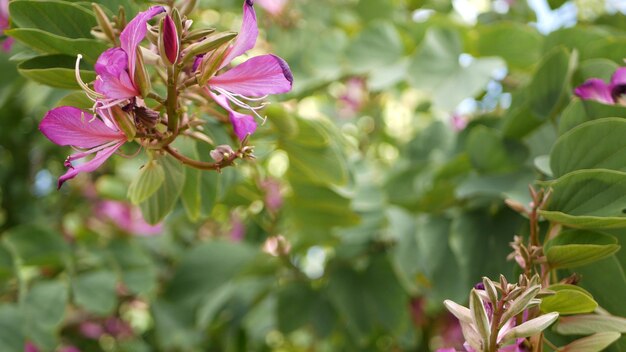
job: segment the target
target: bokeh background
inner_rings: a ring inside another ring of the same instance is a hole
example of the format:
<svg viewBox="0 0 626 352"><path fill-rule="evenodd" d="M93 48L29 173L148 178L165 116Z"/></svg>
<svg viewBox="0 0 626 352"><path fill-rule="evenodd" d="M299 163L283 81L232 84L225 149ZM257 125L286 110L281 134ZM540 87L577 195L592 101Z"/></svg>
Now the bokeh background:
<svg viewBox="0 0 626 352"><path fill-rule="evenodd" d="M185 171L197 181L184 187L182 199L162 223L149 226L126 198L128 185L146 158L113 157L95 173L78 177L56 191L56 178L64 172L63 161L70 150L50 143L37 129L45 111L76 96L69 90L46 86L31 79L42 73L25 64L37 51L17 42L0 56L0 351L77 349L81 351L430 351L442 347L462 348L463 338L454 318L443 309L443 299L465 302L469 289L485 275L495 279L500 273L514 279L519 272L514 262L507 260L513 235L527 233L527 221L504 204L505 198L528 204L528 184L547 177L546 157L559 133L558 116L573 100L572 89L589 77L608 78L626 56L626 0L256 0L262 39L251 55L272 52L286 59L295 74L294 92L279 97L265 110L268 120L251 139L258 159L218 173ZM606 263L579 268L582 283L608 312L626 316L626 256L621 250ZM196 25L238 30L241 19L241 0L201 0L192 14ZM207 117L207 134L216 142L233 143L224 127ZM112 0L99 3L114 10L120 3L133 13L147 4ZM612 349L626 350L623 337ZM209 147L196 151L208 155Z"/></svg>

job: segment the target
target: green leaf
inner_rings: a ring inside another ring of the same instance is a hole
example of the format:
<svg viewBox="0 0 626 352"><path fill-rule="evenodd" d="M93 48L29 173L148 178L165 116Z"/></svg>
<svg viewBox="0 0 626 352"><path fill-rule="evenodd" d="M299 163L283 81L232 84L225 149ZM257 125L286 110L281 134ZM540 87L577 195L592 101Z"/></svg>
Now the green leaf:
<svg viewBox="0 0 626 352"><path fill-rule="evenodd" d="M403 51L401 40L395 27L389 23L385 22L376 22L365 28L349 46L347 54L351 69L358 73L365 73L380 67L390 65L399 60Z"/></svg>
<svg viewBox="0 0 626 352"><path fill-rule="evenodd" d="M13 260L9 251L0 245L0 283L5 280L13 277Z"/></svg>
<svg viewBox="0 0 626 352"><path fill-rule="evenodd" d="M466 148L473 166L481 173L506 173L519 169L528 156L528 152L526 148L518 142L511 140L503 140L498 134L496 130L488 128L484 126L479 126L472 129L468 137L466 144Z"/></svg>
<svg viewBox="0 0 626 352"><path fill-rule="evenodd" d="M559 134L561 135L575 127L587 121L610 117L615 117L626 118L626 107L619 105L609 105L589 100L574 99L566 108L563 112L559 124Z"/></svg>
<svg viewBox="0 0 626 352"><path fill-rule="evenodd" d="M328 296L356 341L361 341L374 332L382 330L392 334L397 334L408 317L408 310L405 305L408 297L396 279L391 266L384 256L373 257L367 269L363 272L358 272L345 267L334 268L329 281Z"/></svg>
<svg viewBox="0 0 626 352"><path fill-rule="evenodd" d="M295 282L283 288L278 292L277 303L277 311L278 327L281 332L288 334L306 325L310 320L315 311L313 305L317 299L318 294L307 285L303 283Z"/></svg>
<svg viewBox="0 0 626 352"><path fill-rule="evenodd" d="M117 302L117 294L116 287L117 279L115 273L110 271L103 270L84 273L77 275L72 282L73 291L73 295L75 303L90 312L102 316L106 316L112 312Z"/></svg>
<svg viewBox="0 0 626 352"><path fill-rule="evenodd" d="M20 311L15 305L3 304L0 307L0 350L10 352L24 352L24 338L22 330L23 316Z"/></svg>
<svg viewBox="0 0 626 352"><path fill-rule="evenodd" d="M75 73L74 69L76 58L64 55L51 55L47 56L41 56L26 60L18 65L18 71L24 76L37 82L57 88L70 89L79 89L80 87L76 81ZM97 74L93 71L80 69L80 73L83 81L88 82L95 80Z"/></svg>
<svg viewBox="0 0 626 352"><path fill-rule="evenodd" d="M5 31L6 34L20 41L36 50L46 54L65 54L74 57L81 53L87 62L94 64L101 53L109 47L104 43L95 39L84 39L86 38L73 39L46 32L38 29L24 28L18 28Z"/></svg>
<svg viewBox="0 0 626 352"><path fill-rule="evenodd" d="M187 215L191 221L197 221L201 214L202 199L201 186L201 170L193 168L186 168L185 175L185 181L181 195L181 199ZM199 160L199 154L196 147L196 143L188 140L181 140L186 143L180 143L178 146L182 152L190 157Z"/></svg>
<svg viewBox="0 0 626 352"><path fill-rule="evenodd" d="M248 264L252 262L258 252L255 248L245 244L238 244L218 241L214 241L197 246L185 254L165 292L165 298L180 302L197 302L205 295L223 285L237 275Z"/></svg>
<svg viewBox="0 0 626 352"><path fill-rule="evenodd" d="M602 332L613 332L626 333L626 318L607 315L590 314L588 315L578 315L567 317L561 317L555 327L555 331L560 334L567 335L584 335Z"/></svg>
<svg viewBox="0 0 626 352"><path fill-rule="evenodd" d="M65 106L73 106L85 110L91 109L95 103L87 97L84 91L80 90L80 91L71 92L59 100L55 105L56 107ZM102 178L98 178L99 181Z"/></svg>
<svg viewBox="0 0 626 352"><path fill-rule="evenodd" d="M3 238L7 247L13 254L20 259L23 265L34 265L38 266L53 265L59 266L63 264L65 259L69 252L69 247L60 234L50 229L34 225L22 225L11 229Z"/></svg>
<svg viewBox="0 0 626 352"><path fill-rule="evenodd" d="M47 0L16 0L10 2L9 7L12 22L18 27L23 28L36 28L59 36L71 38L91 38L91 29L97 25L96 19L91 12L80 5L65 1Z"/></svg>
<svg viewBox="0 0 626 352"><path fill-rule="evenodd" d="M551 155L551 167L556 178L575 170L586 169L610 169L622 171L626 171L626 165L624 161L626 157L626 120L618 118L605 118L586 122L572 129L560 137L554 146Z"/></svg>
<svg viewBox="0 0 626 352"><path fill-rule="evenodd" d="M507 64L512 67L525 69L537 63L541 57L541 49L543 38L535 28L523 24L511 22L497 22L490 25L478 27L477 40L477 56L498 56L506 60ZM515 46L510 44L515 42Z"/></svg>
<svg viewBox="0 0 626 352"><path fill-rule="evenodd" d="M602 229L626 227L626 179L626 173L615 171L598 169L600 170L583 170L575 171L563 176L550 185L553 191L547 210L540 211L541 215L550 220L575 228L591 228Z"/></svg>
<svg viewBox="0 0 626 352"><path fill-rule="evenodd" d="M430 29L423 40L421 48L414 55L408 69L408 81L416 88L430 92L433 96L433 102L442 108L448 110L454 110L460 102L466 98L475 96L482 91L496 70L504 68L504 64L500 58L474 58L466 65L461 65L458 58L462 53L462 45L460 37L456 31L448 29Z"/></svg>
<svg viewBox="0 0 626 352"><path fill-rule="evenodd" d="M151 160L143 166L137 176L134 177L128 189L128 196L131 202L136 205L142 203L156 192L163 184L165 180L165 172L163 167L158 160Z"/></svg>
<svg viewBox="0 0 626 352"><path fill-rule="evenodd" d="M556 294L544 297L542 299L540 307L542 312L546 313L551 312L557 312L561 315L579 314L592 312L599 306L592 297L590 293L579 287L572 285L559 284L548 287L549 290L557 292Z"/></svg>
<svg viewBox="0 0 626 352"><path fill-rule="evenodd" d="M598 352L603 350L614 342L619 339L621 335L615 332L601 332L593 335L576 340L563 347L559 348L558 352Z"/></svg>
<svg viewBox="0 0 626 352"><path fill-rule="evenodd" d="M25 321L25 330L27 337L46 350L50 350L55 347L58 343L57 333L65 315L66 306L68 299L68 290L66 284L60 281L41 281L35 283L28 292L21 307Z"/></svg>
<svg viewBox="0 0 626 352"><path fill-rule="evenodd" d="M149 294L156 286L157 282L157 271L153 262L147 251L137 244L137 242L127 238L118 238L110 242L108 249L117 264L122 281L129 291L136 294Z"/></svg>
<svg viewBox="0 0 626 352"><path fill-rule="evenodd" d="M571 91L569 84L576 66L577 56L560 47L553 50L543 58L530 83L525 87L514 94L511 107L505 118L503 129L505 136L519 138L523 137L557 114L567 102Z"/></svg>
<svg viewBox="0 0 626 352"><path fill-rule="evenodd" d="M620 247L617 243L617 239L612 236L606 234L584 230L569 230L561 233L556 237L545 244L544 250L551 268L555 269L562 268L573 268L591 263L609 256L618 251Z"/></svg>
<svg viewBox="0 0 626 352"><path fill-rule="evenodd" d="M182 164L173 157L166 155L158 160L163 168L165 179L160 188L140 205L144 217L147 222L151 224L156 224L172 211L183 189L185 178L185 170Z"/></svg>

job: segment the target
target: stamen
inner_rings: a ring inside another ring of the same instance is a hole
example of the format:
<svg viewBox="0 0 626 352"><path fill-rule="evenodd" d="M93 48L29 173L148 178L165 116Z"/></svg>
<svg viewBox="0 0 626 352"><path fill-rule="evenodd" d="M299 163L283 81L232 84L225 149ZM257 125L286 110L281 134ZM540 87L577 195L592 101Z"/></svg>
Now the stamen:
<svg viewBox="0 0 626 352"><path fill-rule="evenodd" d="M266 105L267 104L262 104L259 106L254 107L241 101L231 93L221 88L213 88L217 91L227 97L227 99L236 105L244 109L250 110L253 113L260 119L263 120L263 124L265 124L267 117L262 117L256 110L263 109Z"/></svg>
<svg viewBox="0 0 626 352"><path fill-rule="evenodd" d="M90 88L88 86L82 79L80 76L80 67L79 69L80 60L82 59L82 55L78 53L77 58L75 65L75 74L76 80L80 87L83 89L90 100L94 101L98 99L102 99L106 97L105 96L101 94L96 92Z"/></svg>
<svg viewBox="0 0 626 352"><path fill-rule="evenodd" d="M120 142L121 141L115 140L110 142L109 142L99 146L86 150L80 151L82 150L75 148L77 147L72 146L74 149L79 151L78 153L74 154L71 155L67 157L64 164L67 168L68 163L71 167L71 162L74 160L81 159L89 155L110 147Z"/></svg>

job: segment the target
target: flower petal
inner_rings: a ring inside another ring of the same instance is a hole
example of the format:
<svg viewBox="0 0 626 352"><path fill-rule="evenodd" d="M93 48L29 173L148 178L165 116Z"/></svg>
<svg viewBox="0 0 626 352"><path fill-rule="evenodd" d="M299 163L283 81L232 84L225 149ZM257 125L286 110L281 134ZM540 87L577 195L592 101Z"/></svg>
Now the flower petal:
<svg viewBox="0 0 626 352"><path fill-rule="evenodd" d="M612 104L614 103L613 99L611 95L611 86L607 84L600 79L593 78L588 80L584 83L575 89L575 94L579 97L584 100L593 100L607 104Z"/></svg>
<svg viewBox="0 0 626 352"><path fill-rule="evenodd" d="M219 68L222 68L230 63L235 58L241 55L255 46L258 35L258 31L256 14L253 7L254 1L252 0L245 0L243 6L243 16L242 25L238 35L234 43L224 58L222 63Z"/></svg>
<svg viewBox="0 0 626 352"><path fill-rule="evenodd" d="M119 143L111 145L110 147L102 149L96 153L94 158L84 163L80 164L76 166L70 166L71 168L63 175L58 179L58 188L60 188L64 182L75 177L77 175L82 172L91 172L95 170L100 166L114 153L125 143L125 139L119 142Z"/></svg>
<svg viewBox="0 0 626 352"><path fill-rule="evenodd" d="M612 76L611 79L611 84L614 85L626 85L626 67L619 67Z"/></svg>
<svg viewBox="0 0 626 352"><path fill-rule="evenodd" d="M247 136L253 134L257 128L257 124L253 116L240 113L233 110L228 102L227 98L221 95L210 93L211 97L222 107L229 112L229 117L235 133L240 140L242 140Z"/></svg>
<svg viewBox="0 0 626 352"><path fill-rule="evenodd" d="M67 106L63 106L48 111L41 122L39 128L44 135L53 142L59 145L69 145L81 148L91 148L116 140L126 140L123 133L107 127L105 123L91 114L74 107Z"/></svg>
<svg viewBox="0 0 626 352"><path fill-rule="evenodd" d="M140 95L140 94L132 82L127 72L122 72L119 76L115 76L107 74L100 75L96 77L96 81L94 83L94 90L99 93L105 95L107 99L129 99Z"/></svg>
<svg viewBox="0 0 626 352"><path fill-rule="evenodd" d="M274 55L263 55L254 57L218 76L213 77L209 82L209 86L224 89L233 93L253 97L258 97L270 94L276 94L289 92L292 87L293 77L289 67L285 61L279 57Z"/></svg>
<svg viewBox="0 0 626 352"><path fill-rule="evenodd" d="M136 49L145 36L147 31L147 22L159 13L165 12L165 8L162 6L153 6L146 11L138 13L136 17L131 20L120 34L120 38L121 48L125 51L128 56L129 67L128 71L132 78L135 72L136 56Z"/></svg>
<svg viewBox="0 0 626 352"><path fill-rule="evenodd" d="M123 72L127 72L128 66L128 57L125 51L120 48L110 48L103 52L99 57L95 65L95 70L98 75L102 75L106 74L108 75L119 76Z"/></svg>

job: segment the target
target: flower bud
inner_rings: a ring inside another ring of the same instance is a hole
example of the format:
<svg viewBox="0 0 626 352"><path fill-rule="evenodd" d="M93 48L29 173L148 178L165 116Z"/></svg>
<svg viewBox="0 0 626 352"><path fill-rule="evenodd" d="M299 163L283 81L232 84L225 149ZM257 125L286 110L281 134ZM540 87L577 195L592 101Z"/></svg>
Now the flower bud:
<svg viewBox="0 0 626 352"><path fill-rule="evenodd" d="M217 163L222 162L225 158L229 158L230 156L234 154L234 152L232 148L228 145L219 145L215 149L210 151L210 155Z"/></svg>
<svg viewBox="0 0 626 352"><path fill-rule="evenodd" d="M210 35L200 42L189 45L184 55L183 59L183 63L188 63L192 61L197 55L203 54L218 48L224 44L229 42L238 35L237 33L231 32L224 33L219 33Z"/></svg>
<svg viewBox="0 0 626 352"><path fill-rule="evenodd" d="M92 7L98 24L102 32L111 43L116 44L116 37L111 23L106 15L100 6L96 3L92 3Z"/></svg>
<svg viewBox="0 0 626 352"><path fill-rule="evenodd" d="M223 45L215 50L210 54L204 55L200 64L200 73L198 76L198 81L201 86L205 85L208 81L216 72L219 68L222 61L228 50L228 45Z"/></svg>
<svg viewBox="0 0 626 352"><path fill-rule="evenodd" d="M133 140L136 134L136 127L129 114L125 112L122 108L117 105L113 105L110 109L111 112L111 116L115 121L118 127L123 131L126 136L128 141Z"/></svg>
<svg viewBox="0 0 626 352"><path fill-rule="evenodd" d="M172 65L176 63L179 55L180 42L178 34L177 27L172 19L168 14L162 20L160 25L159 48L160 55L165 63Z"/></svg>
<svg viewBox="0 0 626 352"><path fill-rule="evenodd" d="M151 90L151 85L150 78L144 63L143 55L141 51L140 47L137 48L136 63L136 68L134 74L134 81L143 98L147 97Z"/></svg>

